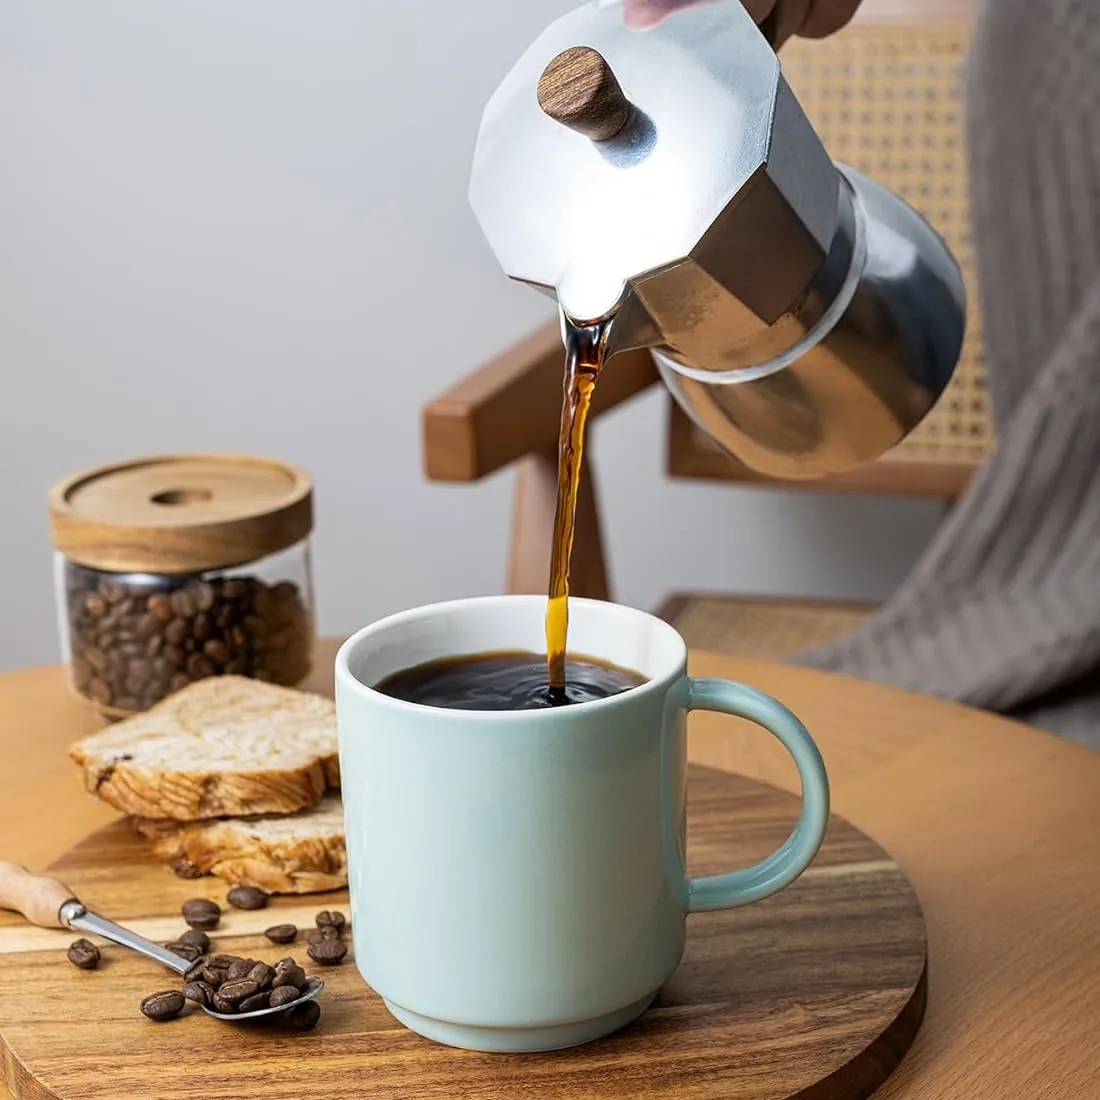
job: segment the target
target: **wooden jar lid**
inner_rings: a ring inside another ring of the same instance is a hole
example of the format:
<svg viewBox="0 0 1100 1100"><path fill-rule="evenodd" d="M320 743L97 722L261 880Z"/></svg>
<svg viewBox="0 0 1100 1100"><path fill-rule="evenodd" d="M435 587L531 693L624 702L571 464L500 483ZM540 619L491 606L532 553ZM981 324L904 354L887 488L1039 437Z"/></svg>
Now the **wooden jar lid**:
<svg viewBox="0 0 1100 1100"><path fill-rule="evenodd" d="M53 545L73 562L105 571L181 574L240 565L290 547L310 534L313 525L311 477L304 471L287 463L246 455L198 454L157 456L97 467L74 475L55 485L49 493Z"/></svg>

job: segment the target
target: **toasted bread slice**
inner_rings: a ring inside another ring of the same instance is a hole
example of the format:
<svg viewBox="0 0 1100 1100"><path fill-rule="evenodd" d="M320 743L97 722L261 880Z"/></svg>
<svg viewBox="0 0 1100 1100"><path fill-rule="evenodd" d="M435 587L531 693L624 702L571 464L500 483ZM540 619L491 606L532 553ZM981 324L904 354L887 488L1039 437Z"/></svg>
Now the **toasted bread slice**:
<svg viewBox="0 0 1100 1100"><path fill-rule="evenodd" d="M154 854L193 875L213 873L232 884L255 886L269 893L311 893L341 888L347 884L347 864L341 799L330 794L316 806L289 815L237 818L189 823L133 818L133 827L151 843Z"/></svg>
<svg viewBox="0 0 1100 1100"><path fill-rule="evenodd" d="M219 676L193 683L150 709L76 742L69 755L83 769L86 788L123 812L141 817L187 821L264 813L290 813L317 804L328 787L339 787L335 706L330 699L237 676Z"/></svg>

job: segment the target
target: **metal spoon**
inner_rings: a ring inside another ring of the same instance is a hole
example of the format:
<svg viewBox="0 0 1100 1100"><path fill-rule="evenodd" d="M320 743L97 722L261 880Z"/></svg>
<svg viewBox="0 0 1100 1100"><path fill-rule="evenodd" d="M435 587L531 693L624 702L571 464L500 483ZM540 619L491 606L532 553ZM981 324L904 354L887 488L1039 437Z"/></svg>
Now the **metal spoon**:
<svg viewBox="0 0 1100 1100"><path fill-rule="evenodd" d="M192 967L191 961L89 910L59 880L33 874L18 864L0 860L0 908L17 911L32 923L45 928L70 928L100 936L116 944L133 950L159 963L182 976ZM254 1019L286 1011L317 997L324 987L323 979L311 976L299 996L286 1004L259 1009L246 1013L224 1014L202 1005L204 1012L218 1019L233 1022Z"/></svg>

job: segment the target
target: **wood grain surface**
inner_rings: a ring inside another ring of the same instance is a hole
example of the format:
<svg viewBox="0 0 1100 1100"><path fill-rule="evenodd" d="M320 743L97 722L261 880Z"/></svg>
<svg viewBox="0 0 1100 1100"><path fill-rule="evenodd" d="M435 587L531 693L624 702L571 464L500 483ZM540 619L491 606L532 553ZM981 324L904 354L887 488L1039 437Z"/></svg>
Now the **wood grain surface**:
<svg viewBox="0 0 1100 1100"><path fill-rule="evenodd" d="M695 652L689 665L694 674L743 680L778 697L805 720L820 745L829 770L834 810L889 849L912 881L923 903L932 960L926 1019L908 1056L876 1094L876 1100L1092 1100L1100 1074L1100 1040L1095 1023L1100 994L1100 754L988 713L851 679L755 660ZM0 854L38 869L114 814L85 794L64 752L69 743L98 723L67 691L59 668L42 668L0 676L0 743L5 755L5 797L0 800ZM690 718L692 759L753 776L797 792L797 777L786 755L770 738L740 720L699 713ZM317 689L331 691L331 660L336 642L329 642L318 657Z"/></svg>
<svg viewBox="0 0 1100 1100"><path fill-rule="evenodd" d="M363 1096L386 1098L438 1095L498 1100L535 1088L546 1098L665 1097L842 1100L866 1097L895 1066L913 1040L925 1006L925 934L919 904L902 871L882 849L844 821L834 818L817 861L793 887L753 907L691 917L685 960L641 1021L607 1040L546 1056L481 1056L440 1046L403 1029L350 965L326 969L321 1026L307 1036L217 1022L196 1012L157 1026L137 1011L145 994L179 985L172 975L124 949L102 945L104 964L95 972L78 971L63 956L74 933L37 928L8 913L0 914L0 1037L9 1084L25 1100L165 1100L262 1095L269 1100ZM152 857L121 821L80 843L51 868L90 907L158 940L174 939L185 928L178 909L188 897L205 896L224 904L225 886L215 880L181 881ZM695 765L689 778L689 860L692 874L709 874L760 859L783 842L797 817L798 803L789 793ZM287 954L304 957L304 945L277 946L261 938L262 928L286 921L308 927L319 908L348 908L342 893L280 900L264 911L228 911L216 936L220 950L273 962Z"/></svg>
<svg viewBox="0 0 1100 1100"><path fill-rule="evenodd" d="M537 96L540 107L548 116L595 141L609 140L622 130L630 117L630 105L608 63L597 50L585 46L574 46L563 51L546 64L537 86Z"/></svg>
<svg viewBox="0 0 1100 1100"><path fill-rule="evenodd" d="M313 524L313 491L311 475L299 467L281 461L237 454L158 455L96 467L74 474L50 488L48 496L53 544L73 561L92 568L118 572L184 574L248 563L294 545L310 535Z"/></svg>

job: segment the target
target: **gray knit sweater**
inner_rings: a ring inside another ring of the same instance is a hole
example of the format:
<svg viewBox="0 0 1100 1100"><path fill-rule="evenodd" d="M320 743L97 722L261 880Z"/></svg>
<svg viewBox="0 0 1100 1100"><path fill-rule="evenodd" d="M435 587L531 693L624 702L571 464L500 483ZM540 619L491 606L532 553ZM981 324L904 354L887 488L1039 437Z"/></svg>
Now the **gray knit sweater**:
<svg viewBox="0 0 1100 1100"><path fill-rule="evenodd" d="M967 117L974 225L990 389L999 442L995 453L935 537L911 576L879 613L854 635L805 657L804 662L1013 714L1100 748L1100 0L987 0L976 24L969 64Z"/></svg>

